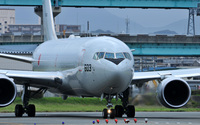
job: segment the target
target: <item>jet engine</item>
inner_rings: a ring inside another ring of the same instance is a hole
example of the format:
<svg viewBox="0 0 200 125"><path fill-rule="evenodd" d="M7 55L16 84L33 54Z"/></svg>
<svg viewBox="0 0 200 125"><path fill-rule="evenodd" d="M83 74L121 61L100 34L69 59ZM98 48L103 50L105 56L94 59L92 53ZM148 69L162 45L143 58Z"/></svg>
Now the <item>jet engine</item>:
<svg viewBox="0 0 200 125"><path fill-rule="evenodd" d="M157 98L160 103L164 106L168 108L179 108L185 105L189 100L191 96L191 91L190 87L186 81L180 78L174 77L168 77L161 82L157 88Z"/></svg>
<svg viewBox="0 0 200 125"><path fill-rule="evenodd" d="M8 77L4 75L0 75L0 107L4 107L9 105L15 100L17 91L15 83L14 84L13 80Z"/></svg>

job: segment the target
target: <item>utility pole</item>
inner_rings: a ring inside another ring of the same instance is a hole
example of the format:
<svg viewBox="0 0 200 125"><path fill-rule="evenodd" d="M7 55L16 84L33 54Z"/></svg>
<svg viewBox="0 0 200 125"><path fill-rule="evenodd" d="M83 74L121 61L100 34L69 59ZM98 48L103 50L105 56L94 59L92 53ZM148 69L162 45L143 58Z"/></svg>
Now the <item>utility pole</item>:
<svg viewBox="0 0 200 125"><path fill-rule="evenodd" d="M194 16L196 12L196 8L189 8L189 12L188 23L187 35L195 35L195 16Z"/></svg>
<svg viewBox="0 0 200 125"><path fill-rule="evenodd" d="M129 24L130 26L130 19L128 17L125 19L126 27L126 34L128 34L130 29L129 26L130 28Z"/></svg>
<svg viewBox="0 0 200 125"><path fill-rule="evenodd" d="M89 38L89 21L87 21L87 32Z"/></svg>

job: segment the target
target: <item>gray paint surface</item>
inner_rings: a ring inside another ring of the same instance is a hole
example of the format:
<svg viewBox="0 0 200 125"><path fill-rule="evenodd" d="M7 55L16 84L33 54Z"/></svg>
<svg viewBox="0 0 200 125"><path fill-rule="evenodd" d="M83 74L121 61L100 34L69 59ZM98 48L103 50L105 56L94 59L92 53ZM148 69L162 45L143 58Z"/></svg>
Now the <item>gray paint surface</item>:
<svg viewBox="0 0 200 125"><path fill-rule="evenodd" d="M36 117L32 118L29 117L15 118L13 113L0 113L0 120L1 118L0 124L3 125L8 125L12 124L17 125L34 125L35 122L36 124L37 125L61 125L63 121L66 125L90 125L94 121L96 122L97 119L99 119L101 125L105 125L105 119L103 119L101 115L103 113L99 112L42 112L36 114ZM145 125L169 125L167 124L174 125L179 125L177 124L184 125L189 125L193 124L194 125L198 125L200 121L200 112L136 112L136 114L137 124L144 125L145 123L145 118L147 118L149 122ZM123 118L117 118L118 120L118 124L121 125L125 125L124 121L124 117L125 119L126 117L124 114ZM109 121L108 125L116 125L114 121L114 119L108 119ZM130 124L135 124L132 117L132 119L128 119L130 120Z"/></svg>

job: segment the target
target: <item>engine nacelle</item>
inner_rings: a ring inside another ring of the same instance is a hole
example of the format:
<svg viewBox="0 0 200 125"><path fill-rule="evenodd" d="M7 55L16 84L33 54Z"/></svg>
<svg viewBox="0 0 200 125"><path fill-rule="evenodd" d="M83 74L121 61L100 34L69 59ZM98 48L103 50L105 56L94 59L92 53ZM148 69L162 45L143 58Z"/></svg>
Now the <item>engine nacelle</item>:
<svg viewBox="0 0 200 125"><path fill-rule="evenodd" d="M189 100L191 96L191 91L190 87L186 81L180 78L174 77L168 77L161 82L157 88L157 98L160 103L164 106L168 108L179 108L185 105Z"/></svg>
<svg viewBox="0 0 200 125"><path fill-rule="evenodd" d="M15 100L17 92L16 86L14 82L8 77L4 75L0 75L0 107L4 107L9 105Z"/></svg>

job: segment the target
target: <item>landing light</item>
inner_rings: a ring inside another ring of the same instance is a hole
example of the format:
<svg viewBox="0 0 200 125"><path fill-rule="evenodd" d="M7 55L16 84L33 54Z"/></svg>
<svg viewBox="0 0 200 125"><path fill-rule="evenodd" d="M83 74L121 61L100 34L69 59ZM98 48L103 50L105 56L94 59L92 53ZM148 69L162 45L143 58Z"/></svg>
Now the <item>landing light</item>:
<svg viewBox="0 0 200 125"><path fill-rule="evenodd" d="M111 109L108 109L107 113L108 112L109 115L111 113Z"/></svg>

